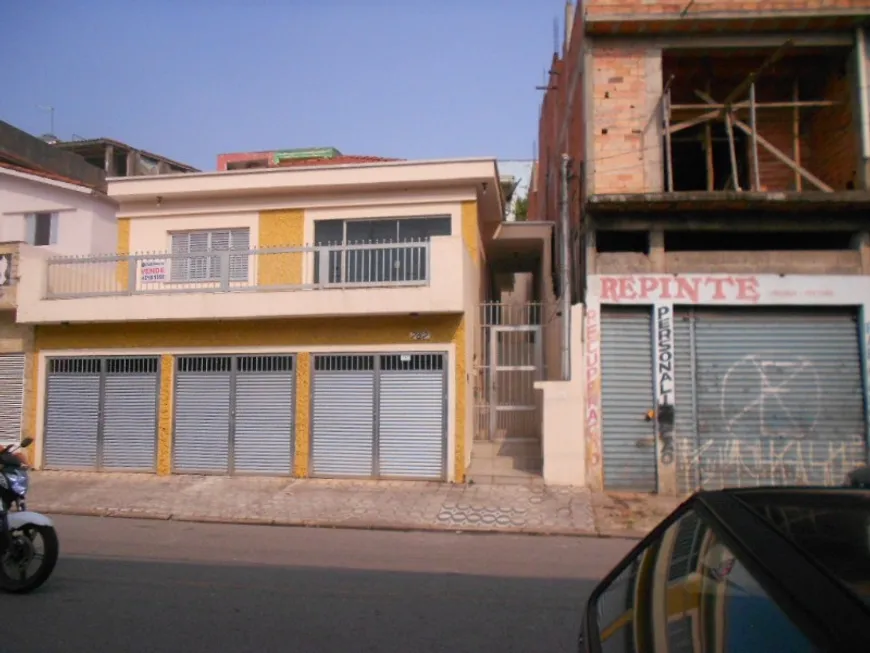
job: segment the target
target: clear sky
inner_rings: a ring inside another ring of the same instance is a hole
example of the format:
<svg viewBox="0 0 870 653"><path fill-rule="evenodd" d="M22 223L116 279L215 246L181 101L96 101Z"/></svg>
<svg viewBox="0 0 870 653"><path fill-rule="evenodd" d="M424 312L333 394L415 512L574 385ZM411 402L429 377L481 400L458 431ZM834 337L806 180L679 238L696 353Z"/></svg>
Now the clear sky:
<svg viewBox="0 0 870 653"><path fill-rule="evenodd" d="M55 107L55 132L61 139L108 137L205 169L215 169L217 153L333 145L345 153L417 158L480 156L531 159L542 92L534 89L543 83L554 45L554 18L562 22L564 0L0 0L0 118L35 135L49 131L50 116L41 106Z"/></svg>

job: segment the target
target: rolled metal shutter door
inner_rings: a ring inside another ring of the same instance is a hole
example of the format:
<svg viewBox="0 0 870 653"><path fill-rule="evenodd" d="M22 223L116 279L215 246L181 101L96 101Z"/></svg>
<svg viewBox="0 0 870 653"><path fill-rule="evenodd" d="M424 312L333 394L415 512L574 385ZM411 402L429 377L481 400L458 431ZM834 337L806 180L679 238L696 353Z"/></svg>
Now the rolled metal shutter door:
<svg viewBox="0 0 870 653"><path fill-rule="evenodd" d="M18 442L20 440L22 419L24 382L25 358L24 353L0 354L0 443Z"/></svg>
<svg viewBox="0 0 870 653"><path fill-rule="evenodd" d="M295 386L294 379L294 358L287 355L264 355L260 356L240 356L237 360L237 370L235 380L235 403L233 449L233 468L236 472L287 475L291 474L293 462Z"/></svg>
<svg viewBox="0 0 870 653"><path fill-rule="evenodd" d="M231 382L231 356L186 356L177 358L175 398L175 422L173 442L173 466L175 471L193 473L200 472L229 473L229 449Z"/></svg>
<svg viewBox="0 0 870 653"><path fill-rule="evenodd" d="M44 439L45 443L44 464L47 469L96 469L100 413L101 360L97 358L55 358L48 360Z"/></svg>
<svg viewBox="0 0 870 653"><path fill-rule="evenodd" d="M657 490L657 473L654 423L644 419L645 414L654 407L652 360L651 312L648 308L638 309L621 309L606 307L602 310L602 337L601 348L602 382L602 451L605 489L652 492Z"/></svg>
<svg viewBox="0 0 870 653"><path fill-rule="evenodd" d="M853 311L816 309L767 310L763 309L694 312L696 387L699 429L695 457L699 462L698 476L702 487L777 485L829 485L842 483L847 472L866 461L866 427L858 325Z"/></svg>
<svg viewBox="0 0 870 653"><path fill-rule="evenodd" d="M674 445L676 454L675 458L678 492L691 493L698 487L699 481L696 461L697 449L697 428L698 424L697 401L694 389L696 384L694 360L695 355L694 322L689 309L675 309L674 316L675 407L675 436Z"/></svg>
<svg viewBox="0 0 870 653"><path fill-rule="evenodd" d="M397 354L380 356L378 425L377 430L379 476L386 477L432 479L444 479L446 448L445 409L445 356L441 354Z"/></svg>
<svg viewBox="0 0 870 653"><path fill-rule="evenodd" d="M374 392L375 376L373 355L316 355L314 359L312 430L312 471L314 475L326 477L369 477L373 476L375 411Z"/></svg>
<svg viewBox="0 0 870 653"><path fill-rule="evenodd" d="M157 413L159 387L158 376L159 359L155 357L131 357L106 360L103 406L102 435L102 453L101 468L152 471L156 468Z"/></svg>

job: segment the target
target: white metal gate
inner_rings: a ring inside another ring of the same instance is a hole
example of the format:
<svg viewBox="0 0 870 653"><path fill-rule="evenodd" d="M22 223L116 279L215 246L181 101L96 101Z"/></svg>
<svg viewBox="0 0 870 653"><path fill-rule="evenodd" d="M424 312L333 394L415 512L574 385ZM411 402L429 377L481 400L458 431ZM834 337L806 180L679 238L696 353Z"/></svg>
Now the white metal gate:
<svg viewBox="0 0 870 653"><path fill-rule="evenodd" d="M485 303L481 305L480 326L480 356L475 356L474 381L475 411L476 415L475 438L483 440L523 439L540 440L542 421L539 393L534 389L534 382L545 378L544 333L542 322L546 319L544 303L509 303Z"/></svg>
<svg viewBox="0 0 870 653"><path fill-rule="evenodd" d="M315 355L312 400L312 475L323 477L397 478L443 479L446 473L446 421L447 405L446 356L441 353L392 353L388 354L343 354Z"/></svg>
<svg viewBox="0 0 870 653"><path fill-rule="evenodd" d="M71 469L143 471L155 471L156 465L157 417L159 385L159 358L152 356L98 357L50 358L47 362L44 439L44 466L48 469Z"/></svg>
<svg viewBox="0 0 870 653"><path fill-rule="evenodd" d="M0 444L19 441L21 432L24 387L25 355L22 353L0 354Z"/></svg>
<svg viewBox="0 0 870 653"><path fill-rule="evenodd" d="M182 473L256 474L288 475L292 473L294 446L295 365L293 355L264 355L182 356L177 358L173 450L173 469Z"/></svg>

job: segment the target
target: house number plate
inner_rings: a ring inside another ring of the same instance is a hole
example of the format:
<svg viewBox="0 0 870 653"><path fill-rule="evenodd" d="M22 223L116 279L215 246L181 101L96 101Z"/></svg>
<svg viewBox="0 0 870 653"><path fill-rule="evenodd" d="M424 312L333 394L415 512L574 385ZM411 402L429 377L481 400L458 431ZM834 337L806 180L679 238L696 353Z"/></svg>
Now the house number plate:
<svg viewBox="0 0 870 653"><path fill-rule="evenodd" d="M411 331L410 336L411 340L418 341L423 341L431 339L431 335L429 331Z"/></svg>

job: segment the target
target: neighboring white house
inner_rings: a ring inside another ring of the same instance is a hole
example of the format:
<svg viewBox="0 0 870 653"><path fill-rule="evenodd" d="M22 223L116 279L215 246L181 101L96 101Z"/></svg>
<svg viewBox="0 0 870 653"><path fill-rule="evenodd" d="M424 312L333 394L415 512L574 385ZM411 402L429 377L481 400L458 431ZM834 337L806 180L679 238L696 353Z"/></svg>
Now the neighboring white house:
<svg viewBox="0 0 870 653"><path fill-rule="evenodd" d="M45 255L80 255L115 252L117 245L117 203L101 191L52 173L32 170L0 161L0 284L0 444L16 441L21 437L33 434L35 413L33 387L34 370L34 327L15 323L18 304L19 257L22 250L41 251Z"/></svg>
<svg viewBox="0 0 870 653"><path fill-rule="evenodd" d="M0 242L21 242L48 249L59 254L80 255L95 253L114 253L117 243L116 202L102 192L52 173L34 171L0 162Z"/></svg>

